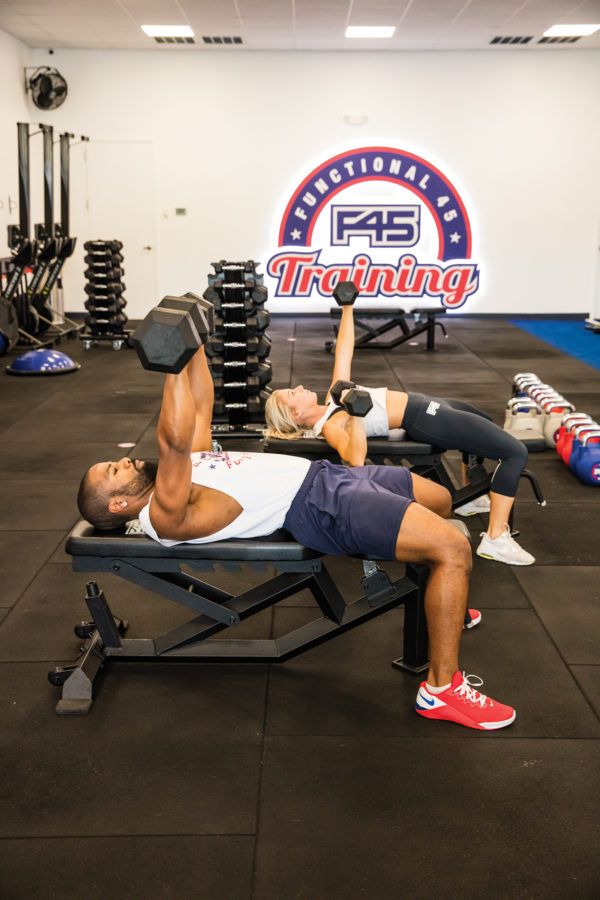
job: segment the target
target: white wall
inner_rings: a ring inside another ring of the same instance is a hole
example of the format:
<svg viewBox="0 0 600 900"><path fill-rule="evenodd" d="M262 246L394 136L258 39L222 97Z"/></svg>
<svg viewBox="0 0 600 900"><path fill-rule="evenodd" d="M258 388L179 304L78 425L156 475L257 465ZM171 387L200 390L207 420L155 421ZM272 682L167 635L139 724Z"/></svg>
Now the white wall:
<svg viewBox="0 0 600 900"><path fill-rule="evenodd" d="M16 122L21 121L30 121L30 105L26 99L24 88L24 69L29 63L31 51L0 29L0 220L0 257L9 255L6 238L8 224L18 224L18 182L17 131Z"/></svg>
<svg viewBox="0 0 600 900"><path fill-rule="evenodd" d="M482 264L482 287L463 312L570 312L590 310L594 291L597 234L600 206L600 51L425 53L250 53L57 51L52 58L40 50L32 53L38 63L57 65L69 82L69 97L61 109L43 116L56 127L90 135L97 140L150 141L154 144L155 175L157 295L204 288L211 259L253 257L265 260L276 251L277 220L291 192L312 167L341 148L383 143L422 154L454 179L475 222L475 256ZM344 125L343 115L357 112L369 115L365 128ZM150 296L130 302L129 315L140 314L158 299ZM328 301L296 301L296 310L328 309ZM90 203L96 191L110 190L110 183L89 184ZM187 217L174 217L175 207L186 207ZM284 308L281 301L272 301L271 310ZM67 309L79 307L68 298Z"/></svg>

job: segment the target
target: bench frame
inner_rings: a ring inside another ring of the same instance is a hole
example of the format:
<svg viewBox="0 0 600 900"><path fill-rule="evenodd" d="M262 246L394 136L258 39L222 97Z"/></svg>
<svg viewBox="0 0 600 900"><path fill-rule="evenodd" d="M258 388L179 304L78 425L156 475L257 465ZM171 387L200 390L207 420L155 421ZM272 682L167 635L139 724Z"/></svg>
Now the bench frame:
<svg viewBox="0 0 600 900"><path fill-rule="evenodd" d="M414 673L425 671L428 661L428 639L423 596L429 572L424 565L406 565L405 576L393 582L379 565L370 561L364 562L363 595L350 603L344 599L320 557L294 560L248 560L248 553L238 560L130 556L72 555L73 570L80 572L109 572L191 609L197 614L187 622L153 638L129 639L124 637L129 624L114 614L96 581L88 582L85 600L92 620L75 626L75 636L85 640L77 662L69 666L57 666L47 675L53 685L62 687L62 694L55 711L62 715L83 715L91 710L94 679L106 662L162 660L209 663L268 663L283 662L400 605L405 605L403 655L392 664ZM322 614L319 618L276 639L210 639L217 633L305 589L310 590ZM276 570L274 577L236 596L200 579L181 567L197 571L212 571L219 565L230 571L238 571L243 564L257 570Z"/></svg>
<svg viewBox="0 0 600 900"><path fill-rule="evenodd" d="M447 311L444 307L435 308L426 307L414 309L408 312L401 308L394 310L374 310L356 309L354 316L355 327L363 332L355 338L354 350L389 350L426 332L426 351L431 352L435 351L435 330L436 326L442 330L444 337L448 337L444 324L437 320L437 316L446 315ZM335 340L325 342L325 350L333 353L338 335L339 327L334 323ZM400 330L400 335L386 341L379 340L382 336L396 328ZM335 319L341 318L341 308L330 308L330 318ZM381 326L369 325L365 320L382 319L387 319ZM407 316L415 317L411 328L406 320Z"/></svg>

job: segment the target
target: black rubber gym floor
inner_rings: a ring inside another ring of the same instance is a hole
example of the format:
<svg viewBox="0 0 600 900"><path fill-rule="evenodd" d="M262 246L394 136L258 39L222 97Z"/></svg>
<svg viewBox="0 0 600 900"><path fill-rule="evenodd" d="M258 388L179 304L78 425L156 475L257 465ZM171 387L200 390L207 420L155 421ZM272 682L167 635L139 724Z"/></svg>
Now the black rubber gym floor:
<svg viewBox="0 0 600 900"><path fill-rule="evenodd" d="M539 476L549 503L541 509L525 485L520 492L516 519L523 545L539 559L534 568L516 569L476 558L470 604L483 610L483 622L463 639L462 666L485 679L484 691L518 707L518 720L506 731L488 734L421 719L412 711L418 680L389 666L401 647L402 611L395 610L280 667L119 665L100 680L93 709L87 717L57 717L54 708L59 692L46 681L50 665L75 658L78 646L72 626L84 617L84 574L74 574L63 550L64 537L78 517L74 495L86 465L125 454L116 444L133 441L135 456L155 455L154 426L160 403L161 377L141 369L134 352L96 348L85 354L75 341L60 347L83 362L78 374L37 380L1 376L0 476L3 501L0 510L0 747L0 896L8 898L165 898L213 900L382 900L404 898L596 898L600 892L598 852L600 715L600 491L580 485L552 451L530 457L530 468ZM465 318L448 322L449 338L431 355L418 346L355 356L354 379L473 401L501 421L515 371L533 371L569 396L585 411L600 416L600 374L503 321ZM274 387L300 382L323 390L332 364L322 345L332 332L328 318L278 318L272 323ZM186 611L109 575L97 577L116 613L130 619L129 637L146 636L188 618ZM303 595L238 626L238 636L269 636L305 620L309 598ZM348 597L360 592L361 565L338 557L329 566ZM258 574L214 574L224 588L254 583ZM484 521L467 519L475 543Z"/></svg>

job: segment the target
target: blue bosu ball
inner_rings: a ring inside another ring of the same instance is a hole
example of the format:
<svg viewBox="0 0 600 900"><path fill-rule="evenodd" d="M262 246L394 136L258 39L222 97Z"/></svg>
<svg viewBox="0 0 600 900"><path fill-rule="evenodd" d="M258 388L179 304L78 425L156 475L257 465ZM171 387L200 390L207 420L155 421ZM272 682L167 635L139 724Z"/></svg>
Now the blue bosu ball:
<svg viewBox="0 0 600 900"><path fill-rule="evenodd" d="M15 375L39 376L65 374L80 369L80 364L74 362L67 354L51 349L39 349L29 351L17 357L6 369L7 373Z"/></svg>

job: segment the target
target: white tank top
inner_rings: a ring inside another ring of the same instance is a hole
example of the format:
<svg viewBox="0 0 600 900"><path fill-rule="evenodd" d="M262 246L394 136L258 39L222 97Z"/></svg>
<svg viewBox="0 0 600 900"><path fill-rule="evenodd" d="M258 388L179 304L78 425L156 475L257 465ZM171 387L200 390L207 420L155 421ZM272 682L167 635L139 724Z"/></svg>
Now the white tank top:
<svg viewBox="0 0 600 900"><path fill-rule="evenodd" d="M357 389L364 390L370 394L373 403L373 407L363 419L366 437L386 437L389 433L389 424L386 405L387 387L377 388L369 388L356 384ZM334 410L339 408L333 399L331 399L323 416L315 424L311 430L315 436L320 435L325 425L331 416Z"/></svg>
<svg viewBox="0 0 600 900"><path fill-rule="evenodd" d="M241 452L192 452L192 483L218 490L234 498L242 507L242 511L233 522L211 535L187 541L159 538L150 520L150 501L138 514L143 531L162 545L170 547L180 543L205 543L235 538L249 538L267 535L282 527L288 510L308 471L310 460L290 455Z"/></svg>

